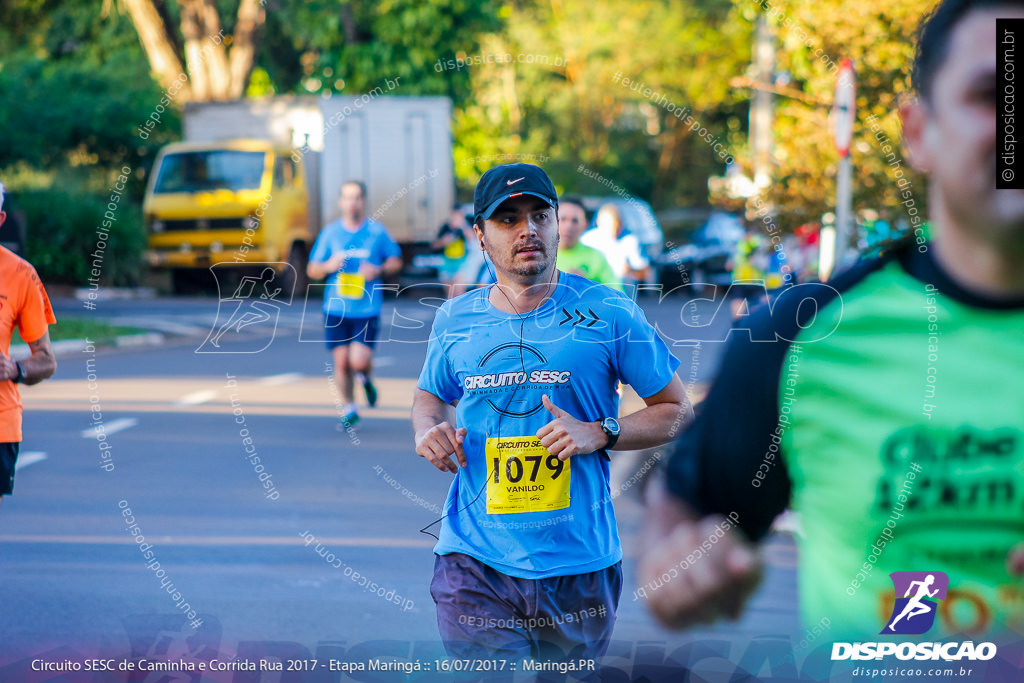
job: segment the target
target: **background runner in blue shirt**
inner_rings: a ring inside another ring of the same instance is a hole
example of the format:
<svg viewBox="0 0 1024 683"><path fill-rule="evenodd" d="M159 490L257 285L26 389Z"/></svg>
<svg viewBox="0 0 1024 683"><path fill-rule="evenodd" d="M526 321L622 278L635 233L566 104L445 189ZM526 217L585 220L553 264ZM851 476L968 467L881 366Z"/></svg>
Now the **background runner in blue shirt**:
<svg viewBox="0 0 1024 683"><path fill-rule="evenodd" d="M664 444L683 415L685 393L675 373L678 363L636 305L618 291L554 268L558 242L556 193L544 171L532 165L515 164L494 168L482 177L475 196L476 231L494 266L497 284L447 301L436 316L413 408L417 453L440 469L457 473L445 505L431 590L445 647L452 656L545 656L548 643L575 657L598 657L606 650L621 589L621 550L611 501L607 449L632 450ZM649 407L618 420L618 380L631 384ZM454 419L449 407L457 403Z"/></svg>
<svg viewBox="0 0 1024 683"><path fill-rule="evenodd" d="M327 278L323 299L323 309L327 348L333 355L335 380L346 404L339 422L339 429L350 428L358 422L354 393L354 382L357 377L363 385L368 405L373 407L377 400L377 391L371 380L372 354L377 335L382 301L381 276L399 271L402 265L400 248L389 235L384 226L365 215L366 189L360 181L349 181L342 186L339 200L340 218L323 227L311 251L307 272L311 279Z"/></svg>

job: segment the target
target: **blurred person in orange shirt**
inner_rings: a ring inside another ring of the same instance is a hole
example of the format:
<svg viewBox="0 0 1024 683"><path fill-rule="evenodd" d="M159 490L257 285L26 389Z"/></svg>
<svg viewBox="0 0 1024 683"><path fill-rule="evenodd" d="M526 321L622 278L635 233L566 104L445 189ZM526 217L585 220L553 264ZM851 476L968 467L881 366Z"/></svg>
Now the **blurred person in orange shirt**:
<svg viewBox="0 0 1024 683"><path fill-rule="evenodd" d="M48 326L56 322L47 294L33 266L6 248L0 245L0 500L13 492L15 468L22 438L22 407L17 383L32 385L51 377L56 369L56 361L51 347ZM10 346L15 326L31 350L31 357L21 362L10 359ZM0 226L7 218L3 210L4 186L0 182Z"/></svg>

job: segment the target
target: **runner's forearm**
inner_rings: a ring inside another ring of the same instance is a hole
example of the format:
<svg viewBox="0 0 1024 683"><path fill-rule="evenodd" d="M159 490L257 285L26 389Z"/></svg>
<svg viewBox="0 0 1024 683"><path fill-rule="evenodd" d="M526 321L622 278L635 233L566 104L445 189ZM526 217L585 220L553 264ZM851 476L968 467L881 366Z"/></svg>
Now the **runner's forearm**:
<svg viewBox="0 0 1024 683"><path fill-rule="evenodd" d="M683 403L667 402L648 406L636 412L618 419L621 433L614 450L638 450L658 446L666 443L679 434L687 411Z"/></svg>
<svg viewBox="0 0 1024 683"><path fill-rule="evenodd" d="M310 279L321 279L325 277L335 270L331 265L330 261L319 262L317 261L310 261L307 265L307 274Z"/></svg>
<svg viewBox="0 0 1024 683"><path fill-rule="evenodd" d="M21 362L24 373L23 384L32 385L40 382L52 376L56 369L56 361L51 348L48 332L42 338L29 344L32 353L31 357Z"/></svg>
<svg viewBox="0 0 1024 683"><path fill-rule="evenodd" d="M442 422L448 422L453 425L455 424L454 409L435 395L421 389L417 389L415 394L411 417L415 435L414 439L418 442L425 433Z"/></svg>
<svg viewBox="0 0 1024 683"><path fill-rule="evenodd" d="M680 524L696 523L701 519L701 515L686 502L672 494L669 490L663 474L656 477L647 490L647 505L646 530L643 536L647 551L654 548L662 539L670 534Z"/></svg>

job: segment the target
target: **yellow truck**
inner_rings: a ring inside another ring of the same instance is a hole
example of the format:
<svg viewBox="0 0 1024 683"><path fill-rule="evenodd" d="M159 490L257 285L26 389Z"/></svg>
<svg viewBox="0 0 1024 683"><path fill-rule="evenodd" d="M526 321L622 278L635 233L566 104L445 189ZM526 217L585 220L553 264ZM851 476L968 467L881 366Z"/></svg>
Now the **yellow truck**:
<svg viewBox="0 0 1024 683"><path fill-rule="evenodd" d="M249 263L279 262L293 267L278 266L283 278L295 278L296 291L304 289L306 259L314 238L307 215L309 200L301 156L292 148L261 139L237 139L202 143L194 142L172 143L161 149L151 172L144 202L144 216L148 231L147 261L152 268L170 270L175 293L182 293L207 280L212 284L209 266L221 263L236 264L242 269Z"/></svg>
<svg viewBox="0 0 1024 683"><path fill-rule="evenodd" d="M368 187L366 214L383 224L402 248L405 262L413 264L417 254L427 249L451 210L455 189L451 131L452 103L448 97L391 96L380 86L361 96L278 96L222 102L188 103L183 116L183 142L170 144L160 151L150 175L144 206L148 235L148 264L155 270L171 270L176 291L213 291L214 279L208 268L215 264L237 264L242 272L258 262L291 263L283 274L297 276L293 292L304 292L306 257L322 226L337 217L340 188L346 180L362 180ZM404 281L418 282L419 272L413 267L403 272Z"/></svg>

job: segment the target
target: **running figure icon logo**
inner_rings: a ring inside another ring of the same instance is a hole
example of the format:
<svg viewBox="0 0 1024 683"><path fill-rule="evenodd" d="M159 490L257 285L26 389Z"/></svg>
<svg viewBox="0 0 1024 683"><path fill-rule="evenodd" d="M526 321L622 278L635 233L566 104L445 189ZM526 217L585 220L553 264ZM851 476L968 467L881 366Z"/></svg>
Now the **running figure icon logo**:
<svg viewBox="0 0 1024 683"><path fill-rule="evenodd" d="M933 625L938 607L938 601L946 598L949 580L947 575L941 571L921 572L892 572L890 576L894 585L896 600L887 624L879 634L886 635L898 634L909 635L918 635L926 633Z"/></svg>
<svg viewBox="0 0 1024 683"><path fill-rule="evenodd" d="M239 277L238 272L231 263L219 263L211 266L220 293L216 318L207 337L194 353L257 353L267 348L275 337L282 307L291 305L295 279L294 266L284 263L261 262L248 264L253 267L250 274ZM226 347L221 346L229 333L234 342ZM284 271L290 271L285 274L291 277L280 277Z"/></svg>

